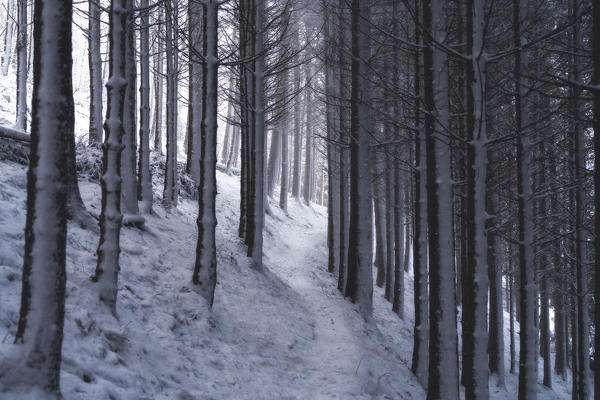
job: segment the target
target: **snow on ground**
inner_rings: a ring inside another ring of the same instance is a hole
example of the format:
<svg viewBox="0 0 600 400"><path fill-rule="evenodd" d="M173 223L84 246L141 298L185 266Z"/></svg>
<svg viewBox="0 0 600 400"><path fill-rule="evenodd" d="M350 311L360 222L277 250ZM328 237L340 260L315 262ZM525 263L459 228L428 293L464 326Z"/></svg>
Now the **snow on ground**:
<svg viewBox="0 0 600 400"><path fill-rule="evenodd" d="M63 364L61 374L64 399L345 399L424 399L425 393L409 370L412 345L412 280L406 279L406 321L399 320L383 297L382 289L375 289L375 326L365 327L356 307L342 297L336 289L336 279L326 271L326 210L318 206L306 207L291 199L289 215L285 215L275 205L272 218L268 216L265 235L265 271L261 273L252 270L243 245L237 234L239 199L238 178L219 173L218 218L217 236L219 270L214 306L212 313L190 283L196 247L196 203L183 198L177 210L168 213L155 203L156 215L147 218L147 229L123 228L118 307L119 321L112 319L97 302L95 285L90 279L94 269L98 235L70 224L68 239L68 276ZM0 340L4 346L11 346L18 315L25 215L25 166L5 161L0 164ZM80 182L84 201L93 214L98 214L100 194L98 184L84 180ZM498 388L492 381L490 388L493 399L514 399L518 377L507 374L507 388ZM540 388L540 399L568 398L568 383L556 379L557 393Z"/></svg>

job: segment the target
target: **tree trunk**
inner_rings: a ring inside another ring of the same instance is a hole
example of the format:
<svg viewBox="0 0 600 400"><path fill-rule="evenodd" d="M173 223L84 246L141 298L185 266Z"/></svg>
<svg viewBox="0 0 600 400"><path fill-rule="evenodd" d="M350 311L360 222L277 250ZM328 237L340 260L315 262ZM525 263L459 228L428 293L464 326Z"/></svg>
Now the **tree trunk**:
<svg viewBox="0 0 600 400"><path fill-rule="evenodd" d="M397 153L395 158L390 164L391 196L393 207L393 227L394 249L392 254L394 257L394 275L393 298L393 311L402 319L404 319L404 278L403 257L409 251L409 247L404 244L405 235L409 235L405 226L404 203L407 199L402 200L401 169Z"/></svg>
<svg viewBox="0 0 600 400"><path fill-rule="evenodd" d="M271 130L271 144L270 148L267 173L268 173L267 192L268 196L272 198L274 193L275 188L277 181L277 177L280 166L281 152L281 134L278 128Z"/></svg>
<svg viewBox="0 0 600 400"><path fill-rule="evenodd" d="M98 256L96 269L93 280L99 284L99 300L106 305L112 313L116 315L117 286L119 267L119 241L122 219L120 208L121 194L121 164L120 159L122 148L124 104L125 103L126 79L125 58L127 42L127 26L128 12L126 6L127 0L112 0L109 17L109 78L107 82L107 117L104 125L105 129L103 152L103 160L101 184L102 194L100 221L100 239L97 252Z"/></svg>
<svg viewBox="0 0 600 400"><path fill-rule="evenodd" d="M367 73L367 65L365 60L369 59L370 47L370 14L371 0L352 0L352 75L350 160L350 222L348 256L348 274L347 283L349 287L350 297L353 302L358 302L361 315L365 320L370 321L372 317L372 298L373 292L372 261L372 206L370 156L371 119L369 83L365 77Z"/></svg>
<svg viewBox="0 0 600 400"><path fill-rule="evenodd" d="M154 150L162 154L162 126L163 104L163 79L162 75L163 71L163 42L161 39L161 31L163 12L163 7L159 7L158 14L158 19L156 22L156 31L157 51L154 56L155 70L154 74L155 82L155 94L154 131Z"/></svg>
<svg viewBox="0 0 600 400"><path fill-rule="evenodd" d="M489 284L488 245L486 226L487 213L486 202L487 147L485 82L486 76L486 62L484 56L485 8L484 0L468 0L467 5L467 46L471 54L471 62L467 69L467 174L467 194L466 198L467 218L467 257L466 274L463 278L468 296L463 298L463 373L466 399L489 399L488 382L489 378L487 313Z"/></svg>
<svg viewBox="0 0 600 400"><path fill-rule="evenodd" d="M167 104L166 125L167 129L166 136L166 165L163 195L163 206L167 209L177 206L178 194L177 182L178 178L177 165L177 119L178 111L177 107L178 99L177 89L178 63L176 52L177 32L177 7L174 7L170 0L165 3L166 33L167 84Z"/></svg>
<svg viewBox="0 0 600 400"><path fill-rule="evenodd" d="M296 66L293 71L294 77L294 92L296 96L294 103L294 161L293 168L292 191L292 196L298 200L300 196L301 180L301 171L302 139L300 123L301 104L299 95L301 84L300 71L299 66ZM291 40L294 45L300 46L300 40L297 28L292 31L292 36ZM297 55L293 63L297 65L298 57Z"/></svg>
<svg viewBox="0 0 600 400"><path fill-rule="evenodd" d="M593 58L593 70L592 83L596 89L592 91L593 95L593 109L594 117L593 128L594 132L600 132L600 27L600 4L597 2L593 2L593 27L592 34L593 50L592 54ZM595 400L600 400L600 335L598 331L600 323L600 235L596 234L594 239L595 255L595 287L594 291L595 305L594 311L596 332L595 339L594 378L594 396ZM594 168L594 200L595 210L600 210L600 168ZM594 165L600 165L600 135L594 133ZM600 232L600 212L596 211L594 215L594 220L595 232Z"/></svg>
<svg viewBox="0 0 600 400"><path fill-rule="evenodd" d="M234 127L232 122L233 118L233 104L230 99L228 102L228 107L226 124L225 135L222 147L221 154L221 164L226 164L229 158L229 152L231 147L231 143L234 139L233 134L233 127Z"/></svg>
<svg viewBox="0 0 600 400"><path fill-rule="evenodd" d="M217 275L216 244L215 231L217 223L216 214L216 196L217 192L216 173L217 153L216 149L217 139L217 118L218 56L217 51L218 41L217 37L218 27L218 1L211 0L204 4L204 30L205 44L204 51L203 96L204 110L202 122L202 134L200 176L200 183L198 188L199 210L197 222L198 228L198 239L195 266L193 276L193 283L198 286L198 290L212 308Z"/></svg>
<svg viewBox="0 0 600 400"><path fill-rule="evenodd" d="M27 0L18 0L18 28L17 51L17 93L16 128L21 130L26 131L27 119Z"/></svg>
<svg viewBox="0 0 600 400"><path fill-rule="evenodd" d="M446 53L430 42L424 49L424 104L427 112L424 125L426 141L427 188L429 247L430 307L429 366L427 400L444 398L448 400L459 399L456 310L455 305L455 276L453 248L452 207L452 192L450 153L444 135L444 129L449 125L448 92L448 74ZM446 39L446 0L424 0L423 5L423 25L426 31L431 32L432 39L442 42Z"/></svg>
<svg viewBox="0 0 600 400"><path fill-rule="evenodd" d="M490 372L496 374L500 386L504 386L504 376L505 372L504 359L504 322L502 288L502 264L500 248L499 239L493 231L493 224L490 224L487 234L487 242L488 248L487 257L489 273L489 280L490 284L489 291L490 306L489 325L489 368ZM499 202L498 196L495 192L488 194L489 203L488 210L490 215L495 215ZM494 156L491 156L491 164L495 166L496 162Z"/></svg>
<svg viewBox="0 0 600 400"><path fill-rule="evenodd" d="M309 205L312 197L313 180L312 175L314 171L313 156L312 119L315 117L312 114L312 90L310 86L312 73L312 66L310 60L306 64L306 81L305 104L306 123L305 128L306 135L305 156L304 181L303 190L303 197L305 205Z"/></svg>
<svg viewBox="0 0 600 400"><path fill-rule="evenodd" d="M2 58L2 74L7 77L10 63L12 56L13 36L15 27L15 14L14 10L15 6L15 0L8 0L7 9L7 15L6 32L4 48L4 52Z"/></svg>
<svg viewBox="0 0 600 400"><path fill-rule="evenodd" d="M280 195L280 199L279 204L281 209L287 214L288 195L289 189L289 143L288 138L289 136L288 132L289 126L289 113L287 108L283 110L283 114L279 123L279 127L281 139L281 172ZM282 74L282 98L287 100L288 93L289 75L286 69Z"/></svg>
<svg viewBox="0 0 600 400"><path fill-rule="evenodd" d="M372 154L372 166L374 179L372 183L373 197L373 203L375 222L375 266L377 270L376 280L375 284L379 287L383 287L386 280L387 248L387 241L384 189L382 180L384 166L382 165L381 156L376 152ZM384 298L389 299L390 292L386 292Z"/></svg>
<svg viewBox="0 0 600 400"><path fill-rule="evenodd" d="M415 49L414 54L415 72L414 85L415 125L416 129L415 140L415 158L414 179L415 191L413 204L414 214L413 268L414 274L414 318L413 349L411 369L423 387L427 389L429 354L429 323L428 314L429 306L428 285L427 214L427 170L425 136L420 112L422 95L421 90L422 60L420 51ZM423 40L418 28L415 33L417 43L422 44ZM418 12L418 0L415 0L415 11Z"/></svg>
<svg viewBox="0 0 600 400"><path fill-rule="evenodd" d="M251 252L250 256L253 258L253 268L262 271L264 211L265 195L264 191L265 165L265 117L264 110L266 102L265 97L265 80L264 27L263 23L265 10L265 5L263 1L258 0L254 6L255 20L254 48L256 58L255 63L254 110L255 115L253 127L253 138L252 155L254 172L252 179L254 210L253 208L252 241L250 246Z"/></svg>
<svg viewBox="0 0 600 400"><path fill-rule="evenodd" d="M6 376L0 370L1 379L10 385L24 384L39 387L51 398L60 398L60 371L65 303L66 266L67 215L68 163L68 142L73 134L74 118L72 79L72 65L61 61L71 58L72 49L71 40L72 3L68 1L48 0L35 0L34 19L40 23L35 26L33 44L34 50L31 141L31 152L27 183L27 211L20 314L15 342L23 345L19 357Z"/></svg>
<svg viewBox="0 0 600 400"><path fill-rule="evenodd" d="M530 123L528 111L525 106L525 96L527 92L527 84L522 84L521 74L526 71L529 62L527 53L520 50L516 52L515 69L514 73L516 82L515 97L515 113L517 136L517 167L518 219L519 243L520 299L520 345L519 368L519 400L535 400L537 396L537 351L536 292L533 240L532 174L533 160L530 139L525 129ZM519 48L528 41L526 35L521 29L520 24L527 16L529 0L513 0L514 45Z"/></svg>
<svg viewBox="0 0 600 400"><path fill-rule="evenodd" d="M124 109L123 126L124 131L123 140L123 150L121 154L121 176L122 180L121 187L121 210L127 219L131 216L137 216L139 213L137 189L136 164L136 125L135 121L136 113L136 83L137 79L136 62L136 41L134 11L134 0L127 0L128 14L127 29L126 33L127 39L125 62L127 84L126 89Z"/></svg>
<svg viewBox="0 0 600 400"><path fill-rule="evenodd" d="M140 82L140 99L141 103L140 112L139 151L138 180L138 197L141 202L141 212L144 214L152 214L152 208L153 192L150 165L150 55L149 32L149 17L148 12L142 12L141 17L140 40ZM144 9L148 7L149 0L141 0L141 7Z"/></svg>
<svg viewBox="0 0 600 400"><path fill-rule="evenodd" d="M89 1L89 18L88 46L90 82L90 98L89 143L94 144L101 142L102 136L102 124L103 120L102 113L103 105L102 70L101 45L101 23L100 19L101 15L101 9L95 1Z"/></svg>

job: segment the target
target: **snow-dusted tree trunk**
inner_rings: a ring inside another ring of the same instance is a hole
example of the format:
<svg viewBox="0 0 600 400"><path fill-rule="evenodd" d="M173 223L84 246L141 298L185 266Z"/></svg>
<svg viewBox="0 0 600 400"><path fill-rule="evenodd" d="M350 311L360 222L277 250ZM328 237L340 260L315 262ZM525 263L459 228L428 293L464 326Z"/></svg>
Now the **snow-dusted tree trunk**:
<svg viewBox="0 0 600 400"><path fill-rule="evenodd" d="M596 329L595 342L594 375L594 400L600 400L600 334L597 333L600 326L600 237L600 212L596 211L600 209L600 168L595 168L594 173L594 203L595 207L594 222L596 235L594 239L595 255L595 276L596 282L594 291L595 301L595 325ZM596 1L593 5L592 29L593 67L592 83L596 89L593 92L593 110L594 120L593 124L594 136L594 161L596 166L600 165L600 135L596 134L600 129L600 20L600 3Z"/></svg>
<svg viewBox="0 0 600 400"><path fill-rule="evenodd" d="M18 25L17 50L17 98L16 121L15 127L23 131L26 131L27 116L27 0L18 0Z"/></svg>
<svg viewBox="0 0 600 400"><path fill-rule="evenodd" d="M172 0L168 0L165 4L166 35L166 60L167 68L166 77L167 81L166 124L166 159L165 174L163 194L163 206L168 209L177 206L178 195L177 180L177 117L178 113L177 106L178 102L177 91L177 82L178 70L176 50L177 34L177 9L176 4L172 3Z"/></svg>
<svg viewBox="0 0 600 400"><path fill-rule="evenodd" d="M337 108L336 104L339 100L337 98L338 92L335 66L336 52L335 40L334 35L335 21L331 14L336 7L336 0L325 0L323 4L325 39L324 45L326 54L325 61L326 119L326 126L328 142L327 147L328 203L328 271L332 274L339 265L339 242L340 238L339 211L340 196L339 189L339 152L335 142L339 135L336 113Z"/></svg>
<svg viewBox="0 0 600 400"><path fill-rule="evenodd" d="M350 176L350 226L348 256L348 274L347 283L350 293L350 297L353 302L358 302L361 315L367 320L371 320L372 312L373 278L372 273L372 205L370 155L370 142L372 125L371 118L369 85L367 79L367 63L370 51L370 0L352 0L352 84L351 107L351 134L350 145L351 151Z"/></svg>
<svg viewBox="0 0 600 400"><path fill-rule="evenodd" d="M150 214L152 211L152 201L153 197L152 180L150 168L150 59L149 26L149 15L147 10L141 14L140 40L140 103L139 157L138 172L138 197L141 202L141 206L140 211L144 214ZM142 10L148 7L149 0L141 0Z"/></svg>
<svg viewBox="0 0 600 400"><path fill-rule="evenodd" d="M88 56L90 80L90 101L89 136L88 134L89 144L94 144L100 142L102 137L102 125L103 121L102 112L103 107L102 70L101 45L101 20L100 22L101 12L100 7L96 1L89 1L88 30Z"/></svg>
<svg viewBox="0 0 600 400"><path fill-rule="evenodd" d="M390 199L393 209L392 215L388 216L393 229L393 244L390 242L389 246L393 246L393 250L388 257L394 257L393 268L394 273L393 284L393 301L392 310L402 319L404 319L404 269L402 265L405 253L409 251L408 246L405 246L404 237L406 231L404 222L404 202L402 198L403 191L401 184L401 166L398 157L396 153L396 157L390 161Z"/></svg>
<svg viewBox="0 0 600 400"><path fill-rule="evenodd" d="M217 108L218 66L217 62L218 2L214 0L207 0L204 5L204 32L205 38L203 80L203 101L205 105L202 121L202 134L200 176L200 181L198 189L199 209L197 222L198 230L198 237L195 266L193 276L193 283L198 285L198 291L212 307L217 275L216 247L215 230L217 225L216 212L216 196L217 192L216 175L217 151Z"/></svg>
<svg viewBox="0 0 600 400"><path fill-rule="evenodd" d="M489 347L488 351L489 355L489 366L490 372L496 374L499 385L504 385L505 364L504 363L504 321L502 287L502 263L499 239L493 231L492 233L490 225L487 235L488 243L488 269L490 286L489 297ZM490 215L495 215L495 211L499 204L499 197L497 193L489 193L488 211ZM490 155L490 165L496 165L496 158Z"/></svg>
<svg viewBox="0 0 600 400"><path fill-rule="evenodd" d="M429 366L427 400L440 399L454 400L459 398L456 312L455 307L455 279L452 216L452 191L450 149L447 142L445 130L449 125L448 82L447 54L431 42L424 49L424 103L426 111L424 129L426 141L427 188L429 246L430 309ZM423 5L423 27L431 33L432 39L443 43L446 39L446 0L424 0Z"/></svg>
<svg viewBox="0 0 600 400"><path fill-rule="evenodd" d="M63 61L72 59L71 37L72 3L68 1L50 0L36 0L34 18L38 23L34 30L34 49L31 142L30 161L27 180L27 211L20 314L15 343L22 345L22 353L8 371L0 370L0 379L7 386L23 384L40 387L51 398L60 398L60 370L65 302L68 169L68 145L74 120L72 80L72 63Z"/></svg>
<svg viewBox="0 0 600 400"><path fill-rule="evenodd" d="M292 179L292 196L297 199L300 199L301 179L302 142L302 139L300 123L301 104L299 94L301 85L300 68L298 65L299 58L297 55L294 60L295 67L293 72L294 86L294 92L296 95L294 102L294 118L294 144L293 142L294 159ZM299 29L292 29L291 42L300 47Z"/></svg>
<svg viewBox="0 0 600 400"><path fill-rule="evenodd" d="M123 121L123 127L124 131L123 140L123 150L121 154L121 210L126 218L139 214L137 188L136 165L136 100L136 83L137 79L136 56L136 43L134 9L134 0L127 0L128 16L126 36L127 43L125 59L126 77L128 84L126 88Z"/></svg>
<svg viewBox="0 0 600 400"><path fill-rule="evenodd" d="M15 0L8 0L6 11L7 11L7 20L5 32L5 37L4 50L2 58L2 75L7 76L12 56L13 36L15 28Z"/></svg>
<svg viewBox="0 0 600 400"><path fill-rule="evenodd" d="M191 150L190 171L195 182L199 184L200 180L202 137L202 121L204 109L203 96L203 82L204 68L197 56L192 55L190 62L190 67L192 70L190 77L191 91L191 109L193 114L191 132L192 149ZM197 1L191 1L189 4L189 12L188 16L191 26L190 38L192 49L196 52L201 53L203 45L204 15L202 4Z"/></svg>
<svg viewBox="0 0 600 400"><path fill-rule="evenodd" d="M264 21L265 5L263 0L257 0L254 6L255 17L254 48L256 57L255 62L254 76L255 80L254 91L254 111L255 115L254 119L253 134L252 158L254 163L253 189L254 215L252 229L251 255L253 259L253 269L262 270L264 212L265 192L264 194L265 160L265 116L264 112L265 102L265 88Z"/></svg>
<svg viewBox="0 0 600 400"><path fill-rule="evenodd" d="M289 126L289 113L287 109L285 109L279 122L279 126L281 138L281 172L280 195L279 205L282 210L287 213L288 196L289 188L289 142L288 138L289 136L288 132ZM286 69L281 75L282 85L282 98L287 99L289 79L289 73Z"/></svg>
<svg viewBox="0 0 600 400"><path fill-rule="evenodd" d="M584 178L583 173L587 167L586 163L587 150L585 146L585 129L580 123L580 106L578 98L581 94L580 89L573 86L571 96L571 113L573 120L571 124L571 132L573 145L574 173L576 188L574 192L575 196L575 223L574 227L575 243L575 306L576 314L573 318L577 326L573 336L575 361L573 368L573 399L588 399L590 395L589 378L590 374L589 363L589 317L588 280L585 242L587 238L586 228L584 228L584 220L587 191L584 185ZM571 38L571 49L583 48L581 29L577 22L577 16L579 8L576 0L571 0L570 17L573 24ZM575 82L580 79L580 67L577 63L576 57L572 55L570 60L571 68L569 78Z"/></svg>
<svg viewBox="0 0 600 400"><path fill-rule="evenodd" d="M384 186L383 177L385 168L381 159L382 155L376 150L371 152L371 161L372 174L374 178L372 182L373 204L375 223L375 266L377 269L376 281L375 282L378 287L383 287L386 280L385 268L387 261L387 241L385 225L385 209ZM389 299L389 291L385 295L386 299ZM378 132L379 136L382 133Z"/></svg>
<svg viewBox="0 0 600 400"><path fill-rule="evenodd" d="M394 228L396 204L395 206L396 197L395 199L394 187L397 186L395 179L394 165L392 162L393 155L389 155L389 151L384 155L385 159L384 181L385 187L385 208L386 252L385 277L386 275L385 286L385 296L389 301L393 302L394 298L394 294L392 290L395 276L394 268L395 260L395 234L396 230ZM399 253L400 259L402 258Z"/></svg>
<svg viewBox="0 0 600 400"><path fill-rule="evenodd" d="M529 113L525 106L528 83L523 84L522 72L526 71L529 63L527 52L518 50L516 54L515 67L515 116L517 136L517 171L518 215L519 247L520 297L520 344L519 367L519 400L535 400L537 396L537 344L536 291L533 234L532 173L533 162L531 141L526 128L530 123ZM527 43L527 37L525 31L521 29L521 22L528 16L529 0L513 0L513 35L514 45L518 48Z"/></svg>
<svg viewBox="0 0 600 400"><path fill-rule="evenodd" d="M466 399L489 399L488 382L489 378L488 343L488 299L489 277L487 252L488 248L486 225L486 205L487 143L485 97L486 62L484 53L485 7L484 0L468 0L467 5L467 47L470 52L470 64L467 68L467 189L466 197L467 219L467 255L466 274L463 278L468 299L463 296L463 369Z"/></svg>
<svg viewBox="0 0 600 400"><path fill-rule="evenodd" d="M234 139L233 134L234 126L232 122L233 118L233 103L230 98L228 104L226 121L225 135L221 151L221 164L226 164L229 158L229 152L231 148L231 143ZM233 84L232 82L231 85L230 92L232 92Z"/></svg>
<svg viewBox="0 0 600 400"><path fill-rule="evenodd" d="M161 36L161 29L163 21L163 7L159 7L157 20L156 21L156 33L157 50L154 56L154 77L155 99L154 103L155 107L154 116L154 150L162 154L162 135L163 95L163 79L162 75L163 71L163 42Z"/></svg>
<svg viewBox="0 0 600 400"><path fill-rule="evenodd" d="M239 156L240 148L241 135L239 126L236 125L232 128L233 132L233 138L231 141L231 148L229 152L229 155L227 163L226 171L229 175L233 167L237 165Z"/></svg>
<svg viewBox="0 0 600 400"><path fill-rule="evenodd" d="M305 204L309 206L312 196L313 181L312 176L314 167L313 162L313 143L312 132L313 128L312 119L315 117L312 114L312 90L310 86L310 82L312 74L312 64L309 60L306 64L306 79L305 100L305 112L306 116L305 131L306 135L305 158L303 192L303 199Z"/></svg>
<svg viewBox="0 0 600 400"><path fill-rule="evenodd" d="M281 132L279 128L271 129L271 139L267 173L268 178L267 185L267 192L268 196L272 198L274 193L275 187L277 182L278 174L280 168L281 150Z"/></svg>
<svg viewBox="0 0 600 400"><path fill-rule="evenodd" d="M414 292L414 316L413 351L411 369L421 384L427 388L429 355L428 351L429 345L429 323L428 314L429 310L428 277L427 198L427 190L426 186L427 170L424 134L423 128L420 123L419 107L416 107L416 121L418 132L415 136L415 195L413 208L415 213L413 250ZM420 71L418 71L415 78L416 98L420 98Z"/></svg>
<svg viewBox="0 0 600 400"><path fill-rule="evenodd" d="M102 194L100 221L100 239L97 252L98 258L95 274L93 280L99 284L99 296L101 301L116 315L116 309L117 286L119 267L119 241L122 219L120 208L121 194L121 165L120 160L122 148L123 126L123 120L126 85L127 87L125 64L127 37L126 27L128 14L126 4L127 0L112 0L109 13L109 78L106 85L108 98L106 120L104 125L105 131L103 150L103 161L101 182Z"/></svg>

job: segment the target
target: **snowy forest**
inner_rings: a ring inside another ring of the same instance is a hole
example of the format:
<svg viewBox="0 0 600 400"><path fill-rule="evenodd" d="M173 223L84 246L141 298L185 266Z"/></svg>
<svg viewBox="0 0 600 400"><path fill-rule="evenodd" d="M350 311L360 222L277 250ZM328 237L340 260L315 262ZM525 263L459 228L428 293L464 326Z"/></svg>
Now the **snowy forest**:
<svg viewBox="0 0 600 400"><path fill-rule="evenodd" d="M600 189L600 70L600 0L0 0L0 399L326 400L409 399L446 400L600 400Z"/></svg>

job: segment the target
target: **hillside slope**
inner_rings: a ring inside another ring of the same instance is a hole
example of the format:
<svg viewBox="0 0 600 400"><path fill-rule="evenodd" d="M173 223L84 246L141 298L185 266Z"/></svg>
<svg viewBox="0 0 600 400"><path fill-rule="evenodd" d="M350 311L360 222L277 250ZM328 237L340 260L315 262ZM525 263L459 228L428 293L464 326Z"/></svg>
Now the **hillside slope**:
<svg viewBox="0 0 600 400"><path fill-rule="evenodd" d="M183 198L178 208L168 213L155 202L155 215L148 217L145 230L123 228L117 321L96 300L96 288L90 278L95 267L95 253L98 242L97 234L70 224L68 239L68 278L62 372L62 391L65 399L216 399L425 399L425 393L409 370L412 344L412 281L407 276L407 321L399 321L377 287L375 293L375 325L365 327L355 306L343 298L336 289L336 279L326 271L326 210L318 206L306 207L290 200L290 215L285 215L275 206L273 216L267 218L265 237L265 272L261 273L252 270L243 245L237 234L239 199L238 178L218 173L218 279L213 310L209 310L190 282L196 247L196 202ZM10 351L18 316L25 216L26 166L3 160L0 164L0 339L0 353ZM89 210L96 215L99 211L100 192L97 183L81 180L82 195ZM506 389L491 383L492 399L515 398L516 377L509 376ZM39 399L36 394L17 391L0 398ZM567 389L560 386L561 395L539 388L544 399L564 398Z"/></svg>

